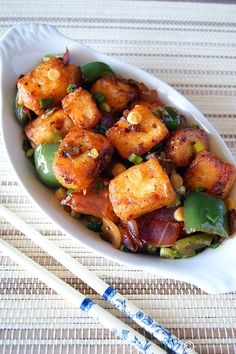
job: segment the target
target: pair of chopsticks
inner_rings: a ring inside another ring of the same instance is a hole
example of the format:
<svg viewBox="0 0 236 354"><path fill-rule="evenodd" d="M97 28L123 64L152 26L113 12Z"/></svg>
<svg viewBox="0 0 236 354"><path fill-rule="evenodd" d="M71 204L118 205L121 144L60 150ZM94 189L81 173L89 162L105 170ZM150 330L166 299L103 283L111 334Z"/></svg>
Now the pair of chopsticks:
<svg viewBox="0 0 236 354"><path fill-rule="evenodd" d="M189 342L184 343L159 324L113 288L73 258L67 254L55 244L49 240L4 207L0 205L0 215L23 233L42 249L49 254L79 278L86 283L110 303L134 321L154 337L162 344L176 354L183 354L190 353L187 344ZM99 320L99 322L118 336L137 349L142 353L149 354L158 354L167 353L163 349L147 339L129 326L109 313L90 299L82 294L24 254L0 238L0 251L4 253L59 294L69 301L75 306L78 307L89 315ZM195 350L191 350L191 354L196 354Z"/></svg>

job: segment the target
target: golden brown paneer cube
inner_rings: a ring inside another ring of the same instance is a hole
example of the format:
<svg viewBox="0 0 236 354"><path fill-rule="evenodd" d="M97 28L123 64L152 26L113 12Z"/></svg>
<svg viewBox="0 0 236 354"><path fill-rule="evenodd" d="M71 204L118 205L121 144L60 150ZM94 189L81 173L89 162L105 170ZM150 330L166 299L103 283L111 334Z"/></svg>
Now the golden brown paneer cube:
<svg viewBox="0 0 236 354"><path fill-rule="evenodd" d="M55 156L52 167L57 180L65 187L69 189L87 189L90 184L100 175L101 171L105 169L112 157L113 149L107 138L100 134L81 128L75 127L65 137L60 145L57 153Z"/></svg>
<svg viewBox="0 0 236 354"><path fill-rule="evenodd" d="M103 76L94 83L91 88L91 91L94 95L99 92L101 92L105 95L106 102L113 110L118 111L122 111L127 108L129 103L134 100L137 94L137 89L133 86L129 85L127 81L124 79L112 76Z"/></svg>
<svg viewBox="0 0 236 354"><path fill-rule="evenodd" d="M153 114L155 114L160 106L160 103L156 102L152 101L154 102L142 100L139 100L132 103L131 108L135 107L135 105L147 106L150 109Z"/></svg>
<svg viewBox="0 0 236 354"><path fill-rule="evenodd" d="M52 106L54 100L54 106L58 105L67 93L67 88L69 84L79 85L81 82L81 73L79 68L75 64L65 65L60 58L53 58L53 59L40 63L37 67L18 80L17 87L18 87L20 100L19 104L23 105L34 112L38 115L42 115L47 107L40 107L40 100L52 99Z"/></svg>
<svg viewBox="0 0 236 354"><path fill-rule="evenodd" d="M186 128L185 129L181 129L171 133L166 142L164 150L166 157L172 160L177 167L183 167L188 166L195 157L196 153L194 146L196 143L201 145L203 150L208 150L208 143L207 134L202 129Z"/></svg>
<svg viewBox="0 0 236 354"><path fill-rule="evenodd" d="M29 122L25 127L25 133L27 137L30 141L32 146L34 146L48 142L61 142L66 135L74 126L74 124L67 114L65 114L63 110L59 108L50 113L45 114Z"/></svg>
<svg viewBox="0 0 236 354"><path fill-rule="evenodd" d="M64 205L70 206L75 212L83 214L87 214L95 216L102 219L106 218L114 222L119 221L114 211L111 203L109 199L109 194L108 187L109 181L99 179L87 189L86 194L82 190L78 190L68 195L66 199L61 203ZM102 188L99 186L102 185Z"/></svg>
<svg viewBox="0 0 236 354"><path fill-rule="evenodd" d="M116 215L122 220L130 220L138 218L138 217L147 213L171 204L175 200L176 195L173 189L168 176L156 158L152 158L144 163L131 167L113 179L109 185L109 197Z"/></svg>
<svg viewBox="0 0 236 354"><path fill-rule="evenodd" d="M207 151L203 151L198 153L196 157L186 171L184 175L184 183L187 189L191 191L199 187L203 188L207 192L219 198L224 199L228 196L234 183L236 176L236 168L232 164L223 162L219 157L212 153Z"/></svg>
<svg viewBox="0 0 236 354"><path fill-rule="evenodd" d="M83 88L80 88L75 91L64 97L62 101L62 107L66 114L68 114L73 121L75 125L81 128L86 128L88 129L93 127L98 124L101 119L102 115L98 109L94 100L93 99L91 94Z"/></svg>
<svg viewBox="0 0 236 354"><path fill-rule="evenodd" d="M165 138L168 133L168 130L158 117L155 116L147 106L136 105L126 118L123 118L117 122L114 126L107 131L107 136L112 144L118 151L121 156L126 159L133 153L140 156L149 151L153 147L159 143ZM140 118L139 124L130 124L129 121L130 114Z"/></svg>

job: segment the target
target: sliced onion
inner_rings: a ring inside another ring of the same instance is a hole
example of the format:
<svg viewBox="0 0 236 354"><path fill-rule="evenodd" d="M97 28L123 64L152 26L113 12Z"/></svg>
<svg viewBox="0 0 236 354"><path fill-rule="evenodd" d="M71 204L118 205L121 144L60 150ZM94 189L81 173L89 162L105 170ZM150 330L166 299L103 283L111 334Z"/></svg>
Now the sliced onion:
<svg viewBox="0 0 236 354"><path fill-rule="evenodd" d="M64 54L63 55L63 59L62 60L65 65L68 65L70 62L70 54L68 49L66 46L66 50Z"/></svg>
<svg viewBox="0 0 236 354"><path fill-rule="evenodd" d="M154 211L146 214L138 219L137 220L138 224L138 228L140 228L142 223L145 223L143 222L149 223L153 221L160 220L164 221L175 222L174 214L175 210L179 207L168 208L164 207L165 208L161 208Z"/></svg>
<svg viewBox="0 0 236 354"><path fill-rule="evenodd" d="M121 233L121 241L124 246L129 250L132 252L136 252L139 250L143 249L143 245L139 238L139 232L137 224L137 222L133 220L132 221L124 222L124 221L120 224L118 226Z"/></svg>
<svg viewBox="0 0 236 354"><path fill-rule="evenodd" d="M150 243L158 247L167 247L173 245L180 236L182 231L182 224L177 222L174 218L174 213L177 208L162 208L155 211L147 214L137 219L137 221L139 232L139 236L140 240L144 243Z"/></svg>
<svg viewBox="0 0 236 354"><path fill-rule="evenodd" d="M102 111L102 116L101 120L99 124L102 125L107 129L111 128L114 124L116 121L113 115L109 112Z"/></svg>
<svg viewBox="0 0 236 354"><path fill-rule="evenodd" d="M140 229L139 230L139 234L140 240L144 242L145 243L151 244L157 247L168 247L173 245L179 237L180 235L180 226L178 222L171 222L160 220L155 220L149 223L144 223Z"/></svg>
<svg viewBox="0 0 236 354"><path fill-rule="evenodd" d="M102 230L104 235L112 245L113 247L117 249L120 247L121 243L121 234L119 229L111 220L104 218L101 220L103 221Z"/></svg>
<svg viewBox="0 0 236 354"><path fill-rule="evenodd" d="M132 238L137 239L139 238L139 232L137 224L138 223L134 220L130 220L132 221L126 221L126 222L124 221L122 222L123 226L127 227L127 228L129 232L132 237Z"/></svg>
<svg viewBox="0 0 236 354"><path fill-rule="evenodd" d="M68 205L78 213L92 215L102 219L106 218L115 222L118 219L113 210L112 204L109 199L108 184L109 180L101 179L97 179L95 186L91 185L86 191L86 193L82 190L78 190L73 192L73 193L68 195L66 199L63 201L63 205ZM96 184L100 182L102 185L102 189L97 189Z"/></svg>
<svg viewBox="0 0 236 354"><path fill-rule="evenodd" d="M150 152L152 153L147 153L144 158L145 161L147 161L152 158L158 158L158 153L156 152Z"/></svg>

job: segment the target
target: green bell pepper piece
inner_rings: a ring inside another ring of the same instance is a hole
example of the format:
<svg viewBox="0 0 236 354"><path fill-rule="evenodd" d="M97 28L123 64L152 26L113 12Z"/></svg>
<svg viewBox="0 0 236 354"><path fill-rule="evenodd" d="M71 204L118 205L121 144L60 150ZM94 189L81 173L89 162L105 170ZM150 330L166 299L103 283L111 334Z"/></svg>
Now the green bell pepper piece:
<svg viewBox="0 0 236 354"><path fill-rule="evenodd" d="M52 165L54 158L55 155L58 149L60 144L58 143L43 143L45 144L38 145L35 149L34 155L36 172L39 179L42 183L49 187L54 188L59 188L60 184L57 180L54 174L52 169Z"/></svg>
<svg viewBox="0 0 236 354"><path fill-rule="evenodd" d="M199 234L197 235L192 235L176 241L176 243L172 246L173 250L178 252L178 254L182 257L189 257L195 255L195 251L204 248L208 246L210 246L211 242L212 242L213 236L206 234Z"/></svg>
<svg viewBox="0 0 236 354"><path fill-rule="evenodd" d="M31 115L29 110L24 106L19 104L18 101L19 97L19 93L17 90L15 101L15 114L18 121L22 126L25 126L27 122L31 119Z"/></svg>
<svg viewBox="0 0 236 354"><path fill-rule="evenodd" d="M93 62L85 64L84 64L80 66L81 74L82 72L83 81L84 83L89 84L95 81L99 78L103 76L115 76L115 74L110 67L106 64L102 62Z"/></svg>
<svg viewBox="0 0 236 354"><path fill-rule="evenodd" d="M204 232L211 234L216 234L225 237L229 237L229 229L228 212L224 202L221 200L207 193L203 192L194 191L186 198L184 203L185 219L185 228L188 233L199 231Z"/></svg>

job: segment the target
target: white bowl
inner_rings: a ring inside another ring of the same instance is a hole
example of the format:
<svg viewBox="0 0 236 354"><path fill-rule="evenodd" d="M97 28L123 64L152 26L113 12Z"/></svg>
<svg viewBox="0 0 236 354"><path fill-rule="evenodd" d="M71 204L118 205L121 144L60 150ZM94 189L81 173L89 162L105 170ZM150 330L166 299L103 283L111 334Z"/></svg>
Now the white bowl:
<svg viewBox="0 0 236 354"><path fill-rule="evenodd" d="M23 135L21 126L17 122L14 115L15 88L18 77L37 65L45 54L62 53L67 45L71 54L71 62L80 64L92 61L103 61L110 65L116 73L128 78L133 78L144 83L152 89L157 89L162 101L177 108L181 112L192 122L197 122L208 133L209 137L211 150L228 162L235 164L234 158L219 134L204 116L186 98L162 81L140 69L100 53L62 35L53 27L49 25L27 23L16 25L6 32L0 41L1 81L1 121L3 141L12 165L21 183L28 194L41 209L45 213L55 222L62 231L70 235L82 244L95 252L112 260L136 269L140 269L160 275L165 277L192 283L209 293L222 293L236 290L236 258L235 254L236 248L236 237L225 240L218 249L208 249L192 258L179 260L170 260L148 255L127 253L116 250L107 243L101 240L97 234L90 231L79 222L68 215L54 198L52 191L40 183L36 176L31 162L27 159L21 147ZM236 199L236 187L235 185L231 195Z"/></svg>

